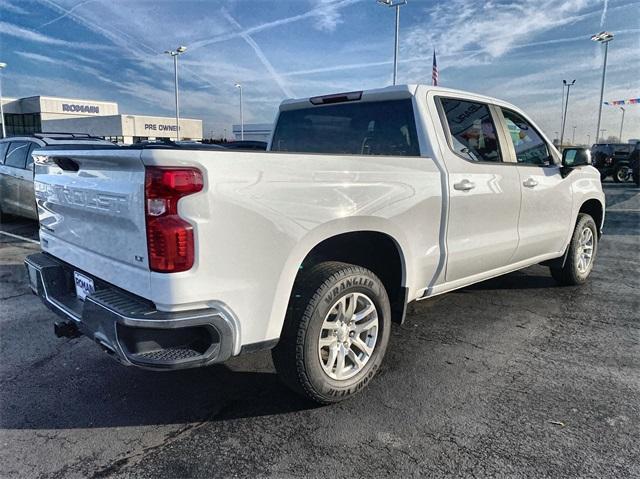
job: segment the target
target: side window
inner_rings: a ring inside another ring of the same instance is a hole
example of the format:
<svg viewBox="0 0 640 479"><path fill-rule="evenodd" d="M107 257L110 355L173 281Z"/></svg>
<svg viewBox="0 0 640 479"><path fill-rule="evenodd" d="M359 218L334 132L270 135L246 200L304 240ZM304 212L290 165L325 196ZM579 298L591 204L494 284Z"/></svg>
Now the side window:
<svg viewBox="0 0 640 479"><path fill-rule="evenodd" d="M4 142L0 143L0 165L4 164L5 160L5 156L9 145L9 142Z"/></svg>
<svg viewBox="0 0 640 479"><path fill-rule="evenodd" d="M545 142L529 123L518 114L510 110L502 109L509 135L515 149L517 162L523 164L529 164L543 166L548 166L554 163L547 146Z"/></svg>
<svg viewBox="0 0 640 479"><path fill-rule="evenodd" d="M26 169L33 169L33 165L34 161L33 159L32 152L36 149L40 147L37 143L33 142L31 142L27 157L26 165Z"/></svg>
<svg viewBox="0 0 640 479"><path fill-rule="evenodd" d="M469 101L447 98L442 98L442 103L451 136L451 146L454 151L465 158L474 161L501 162L502 160L496 128L487 105Z"/></svg>
<svg viewBox="0 0 640 479"><path fill-rule="evenodd" d="M18 168L25 169L26 165L27 155L28 154L31 142L11 142L6 155L5 164L7 166Z"/></svg>

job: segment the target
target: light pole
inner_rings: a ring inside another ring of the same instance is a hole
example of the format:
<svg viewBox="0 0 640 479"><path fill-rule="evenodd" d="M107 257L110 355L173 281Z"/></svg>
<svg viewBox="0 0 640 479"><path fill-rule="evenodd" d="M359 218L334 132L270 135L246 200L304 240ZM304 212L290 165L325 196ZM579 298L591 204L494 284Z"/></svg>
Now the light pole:
<svg viewBox="0 0 640 479"><path fill-rule="evenodd" d="M2 122L2 132L3 138L6 138L6 134L5 119L4 115L2 98L1 83L1 74L0 76L0 118ZM7 65L7 64L2 62L1 64L0 62L0 71L4 69Z"/></svg>
<svg viewBox="0 0 640 479"><path fill-rule="evenodd" d="M562 126L564 122L564 114L565 116L564 107L564 100L565 86L566 84L563 80L562 88L561 107L561 122L560 127L562 130ZM559 136L557 136L558 138L559 140Z"/></svg>
<svg viewBox="0 0 640 479"><path fill-rule="evenodd" d="M561 148L562 147L564 135L565 126L568 110L568 104L570 91L570 87L574 85L576 80L575 79L570 83L569 83L565 80L563 80L563 85L567 85L567 93L565 103L564 113L561 131L560 144Z"/></svg>
<svg viewBox="0 0 640 479"><path fill-rule="evenodd" d="M591 141L590 140L590 136L592 135L588 134L587 135L587 146L590 146Z"/></svg>
<svg viewBox="0 0 640 479"><path fill-rule="evenodd" d="M244 130L243 109L243 88L241 84L236 82L235 87L239 89L240 99L240 119L241 137L241 141L244 140Z"/></svg>
<svg viewBox="0 0 640 479"><path fill-rule="evenodd" d="M176 124L176 141L180 141L179 122L179 107L178 84L178 56L186 52L187 48L186 46L180 46L174 51L168 50L163 53L168 54L173 57L174 65L174 73L175 95Z"/></svg>
<svg viewBox="0 0 640 479"><path fill-rule="evenodd" d="M575 145L575 135L577 126L573 126L572 143L572 145Z"/></svg>
<svg viewBox="0 0 640 479"><path fill-rule="evenodd" d="M604 137L604 133L608 130L604 129L599 129L601 137L600 137L603 141L607 141L606 140Z"/></svg>
<svg viewBox="0 0 640 479"><path fill-rule="evenodd" d="M625 112L625 108L624 107L620 107L620 108L622 111L622 116L621 120L620 129L619 139L622 144L623 141L622 136L624 121Z"/></svg>
<svg viewBox="0 0 640 479"><path fill-rule="evenodd" d="M591 40L601 43L604 43L605 47L602 76L601 85L599 108L597 125L596 134L596 139L600 129L603 98L605 81L607 60L608 48L608 43L613 40L614 36L613 34L609 32L604 31L591 36Z"/></svg>
<svg viewBox="0 0 640 479"><path fill-rule="evenodd" d="M394 7L396 9L395 16L395 29L394 52L393 82L393 85L396 85L397 75L397 68L399 45L399 31L400 11L400 7L407 4L407 0L402 0L394 2L394 0L377 0L377 4L378 3L384 6L390 7Z"/></svg>

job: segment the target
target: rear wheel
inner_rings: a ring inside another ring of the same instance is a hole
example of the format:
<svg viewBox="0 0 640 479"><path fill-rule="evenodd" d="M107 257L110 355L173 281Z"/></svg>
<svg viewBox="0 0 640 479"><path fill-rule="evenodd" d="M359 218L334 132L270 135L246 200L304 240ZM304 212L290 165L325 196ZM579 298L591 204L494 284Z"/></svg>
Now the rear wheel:
<svg viewBox="0 0 640 479"><path fill-rule="evenodd" d="M587 279L592 269L597 252L598 240L596 224L591 216L580 212L572 237L564 266L560 267L550 267L552 277L559 283L563 285L576 285L583 284Z"/></svg>
<svg viewBox="0 0 640 479"><path fill-rule="evenodd" d="M327 404L337 402L352 396L365 387L380 367L389 341L391 316L389 300L384 286L374 273L362 267L336 262L324 262L314 266L300 277L296 283L280 341L272 353L273 361L282 381L293 390L319 403Z"/></svg>
<svg viewBox="0 0 640 479"><path fill-rule="evenodd" d="M624 165L620 165L615 168L613 175L613 178L616 183L621 183L626 182L629 178L630 174L630 170L628 166Z"/></svg>

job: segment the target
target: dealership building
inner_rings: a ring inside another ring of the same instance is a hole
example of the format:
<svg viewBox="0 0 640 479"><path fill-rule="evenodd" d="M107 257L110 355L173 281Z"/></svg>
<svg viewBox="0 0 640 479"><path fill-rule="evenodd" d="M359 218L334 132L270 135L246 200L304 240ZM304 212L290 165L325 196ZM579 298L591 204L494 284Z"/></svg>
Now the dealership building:
<svg viewBox="0 0 640 479"><path fill-rule="evenodd" d="M242 128L240 124L236 124L232 125L232 129L235 140L241 140L243 136L245 141L249 140L256 141L263 141L268 142L270 139L273 127L272 123L261 123L251 124L245 123Z"/></svg>
<svg viewBox="0 0 640 479"><path fill-rule="evenodd" d="M117 103L93 100L84 100L44 96L34 96L20 99L3 98L4 119L7 135L12 136L43 132L84 133L114 141L132 143L149 139L176 139L176 125L175 118L138 115L120 114ZM202 120L180 118L180 139L202 140Z"/></svg>

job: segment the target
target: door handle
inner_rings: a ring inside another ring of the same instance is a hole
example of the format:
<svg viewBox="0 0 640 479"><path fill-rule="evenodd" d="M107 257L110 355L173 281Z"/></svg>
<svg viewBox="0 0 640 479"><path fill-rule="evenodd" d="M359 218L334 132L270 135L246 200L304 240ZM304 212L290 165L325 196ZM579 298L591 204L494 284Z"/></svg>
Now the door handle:
<svg viewBox="0 0 640 479"><path fill-rule="evenodd" d="M533 188L538 185L538 183L535 179L531 178L529 178L523 182L523 186L530 188Z"/></svg>
<svg viewBox="0 0 640 479"><path fill-rule="evenodd" d="M474 188L475 188L475 184L467 179L463 179L461 182L457 183L456 182L453 186L455 190L464 191L468 191Z"/></svg>

